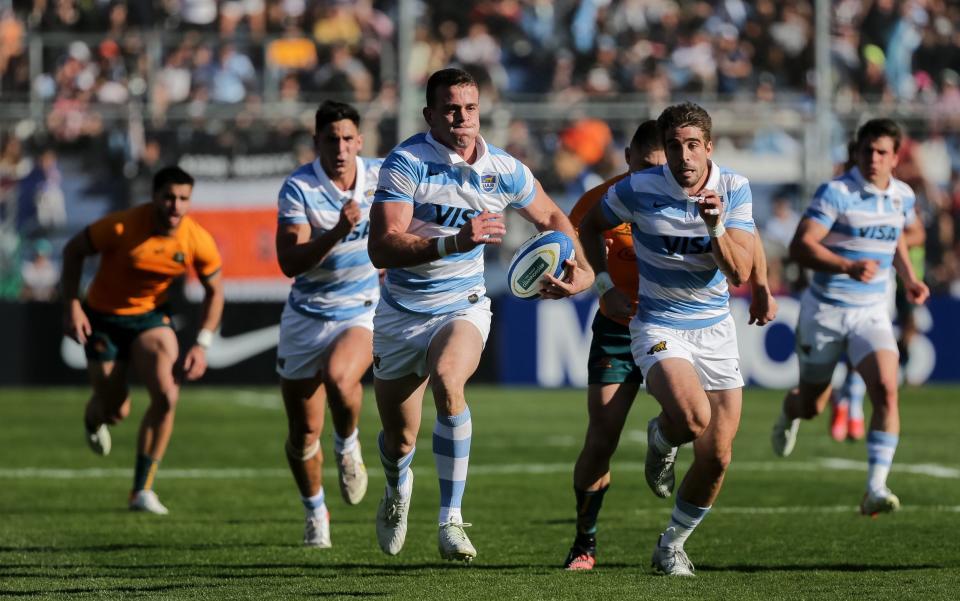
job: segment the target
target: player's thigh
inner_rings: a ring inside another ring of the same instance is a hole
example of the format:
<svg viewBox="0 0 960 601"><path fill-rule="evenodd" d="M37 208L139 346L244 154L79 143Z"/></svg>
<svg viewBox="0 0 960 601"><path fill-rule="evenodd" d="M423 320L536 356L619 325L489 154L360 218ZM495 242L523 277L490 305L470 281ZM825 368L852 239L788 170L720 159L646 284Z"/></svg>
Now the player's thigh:
<svg viewBox="0 0 960 601"><path fill-rule="evenodd" d="M356 326L347 328L336 337L327 348L322 363L322 370L325 380L334 383L358 383L373 362L372 343L372 330L366 327Z"/></svg>
<svg viewBox="0 0 960 601"><path fill-rule="evenodd" d="M812 384L815 388L824 383L829 384L834 370L846 348L847 340L847 327L844 323L846 309L818 302L808 290L801 302L801 309L795 333L795 349L798 357L801 392L804 388L804 384Z"/></svg>
<svg viewBox="0 0 960 601"><path fill-rule="evenodd" d="M109 412L116 412L125 404L129 403L129 388L127 383L128 365L127 361L97 361L88 359L87 364L88 379L91 385L94 401L99 404L105 410Z"/></svg>
<svg viewBox="0 0 960 601"><path fill-rule="evenodd" d="M898 391L899 355L896 351L888 349L881 349L864 356L856 365L856 370L862 376L872 401L875 405L895 397Z"/></svg>
<svg viewBox="0 0 960 601"><path fill-rule="evenodd" d="M447 323L433 336L428 347L427 358L428 373L435 381L439 380L462 387L478 367L485 342L484 334L470 320L456 319Z"/></svg>
<svg viewBox="0 0 960 601"><path fill-rule="evenodd" d="M694 447L697 452L705 452L714 457L728 460L732 452L733 442L739 428L742 410L742 388L706 391L711 407L711 418L710 423L703 435L694 442Z"/></svg>
<svg viewBox="0 0 960 601"><path fill-rule="evenodd" d="M386 380L374 377L374 388L377 405L383 430L384 442L387 449L405 455L415 444L421 421L423 396L428 382L428 377L414 374L409 374L395 379Z"/></svg>
<svg viewBox="0 0 960 601"><path fill-rule="evenodd" d="M893 355L896 361L899 357L899 352L891 321L888 315L876 309L856 311L852 316L852 325L849 333L848 354L851 363L855 366L859 366L868 355L884 351Z"/></svg>
<svg viewBox="0 0 960 601"><path fill-rule="evenodd" d="M178 342L174 331L171 327L161 326L145 330L138 335L131 346L131 357L141 379L151 392L168 392L176 387L176 382L174 376L174 368L178 355Z"/></svg>
<svg viewBox="0 0 960 601"><path fill-rule="evenodd" d="M324 420L325 402L325 392L320 376L316 375L311 378L301 379L289 379L281 377L281 393L288 422L288 427L291 434L319 434L322 430Z"/></svg>
<svg viewBox="0 0 960 601"><path fill-rule="evenodd" d="M701 386L699 377L692 362L686 359L677 357L669 357L657 361L646 374L647 390L658 402L671 421L678 424L693 424L704 428L709 424L711 408L705 392Z"/></svg>

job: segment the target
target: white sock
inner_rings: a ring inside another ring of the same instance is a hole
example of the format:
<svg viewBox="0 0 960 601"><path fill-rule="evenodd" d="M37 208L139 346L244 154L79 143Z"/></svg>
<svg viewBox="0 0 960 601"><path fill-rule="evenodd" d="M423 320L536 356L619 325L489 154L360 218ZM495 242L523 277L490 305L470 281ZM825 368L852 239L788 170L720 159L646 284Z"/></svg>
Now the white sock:
<svg viewBox="0 0 960 601"><path fill-rule="evenodd" d="M648 440L648 444L652 445L655 450L662 454L668 454L674 447L665 437L661 430L659 420L654 422L654 423L652 440Z"/></svg>
<svg viewBox="0 0 960 601"><path fill-rule="evenodd" d="M345 438L340 437L335 430L333 434L334 438L334 447L335 453L341 454L346 454L354 451L358 444L358 438L359 428L355 428L351 434Z"/></svg>
<svg viewBox="0 0 960 601"><path fill-rule="evenodd" d="M305 497L301 495L301 501L305 509L307 516L320 517L326 515L327 509L325 505L325 497L323 487L321 486L317 494L309 497Z"/></svg>
<svg viewBox="0 0 960 601"><path fill-rule="evenodd" d="M457 523L463 523L463 521L460 507L455 507L451 508L445 507L441 507L439 514L439 524L443 524L452 522Z"/></svg>

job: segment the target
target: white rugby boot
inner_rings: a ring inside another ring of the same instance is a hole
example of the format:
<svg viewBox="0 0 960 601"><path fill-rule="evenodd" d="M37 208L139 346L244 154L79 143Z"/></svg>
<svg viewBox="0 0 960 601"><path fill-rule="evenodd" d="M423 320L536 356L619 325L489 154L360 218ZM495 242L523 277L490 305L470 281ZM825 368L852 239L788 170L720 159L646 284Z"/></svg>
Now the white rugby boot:
<svg viewBox="0 0 960 601"><path fill-rule="evenodd" d="M156 493L152 490L140 490L132 494L129 503L129 509L132 511L144 512L159 515L166 515L170 512L160 501Z"/></svg>
<svg viewBox="0 0 960 601"><path fill-rule="evenodd" d="M368 478L366 468L361 455L360 446L358 442L353 451L341 454L335 453L337 464L340 491L343 498L348 505L356 505L361 502L367 490Z"/></svg>
<svg viewBox="0 0 960 601"><path fill-rule="evenodd" d="M668 453L663 454L657 450L652 442L655 422L659 418L655 417L648 422L647 433L647 448L645 462L645 475L648 485L656 496L663 498L669 497L674 489L675 481L675 473L674 469L678 448L674 446Z"/></svg>
<svg viewBox="0 0 960 601"><path fill-rule="evenodd" d="M865 494L860 505L860 510L863 515L875 516L880 513L890 513L899 510L901 506L899 498L887 488L878 490L870 491Z"/></svg>
<svg viewBox="0 0 960 601"><path fill-rule="evenodd" d="M89 430L85 423L84 427L85 431L85 439L88 445L93 452L101 456L106 456L110 453L112 445L112 441L108 426L105 424L100 424L94 431Z"/></svg>
<svg viewBox="0 0 960 601"><path fill-rule="evenodd" d="M685 576L690 577L695 576L694 567L682 547L668 547L660 546L662 534L654 548L651 563L651 567L655 573L671 576Z"/></svg>
<svg viewBox="0 0 960 601"><path fill-rule="evenodd" d="M403 547L407 530L407 523L412 493L413 474L411 470L407 478L410 478L409 487L411 493L405 497L398 493L392 497L388 497L386 491L379 504L376 519L376 527L378 542L383 552L389 555L397 555Z"/></svg>
<svg viewBox="0 0 960 601"><path fill-rule="evenodd" d="M463 529L472 525L468 523L456 522L447 522L439 525L438 540L438 547L441 557L446 560L461 561L468 563L472 561L476 556L477 552Z"/></svg>
<svg viewBox="0 0 960 601"><path fill-rule="evenodd" d="M790 455L795 447L800 420L799 418L789 419L782 411L773 425L771 437L771 441L774 453L779 456L786 457Z"/></svg>
<svg viewBox="0 0 960 601"><path fill-rule="evenodd" d="M305 524L304 539L303 541L305 546L317 548L330 548L332 545L330 535L330 524L329 511L324 511L323 516L316 516L311 513L306 516Z"/></svg>

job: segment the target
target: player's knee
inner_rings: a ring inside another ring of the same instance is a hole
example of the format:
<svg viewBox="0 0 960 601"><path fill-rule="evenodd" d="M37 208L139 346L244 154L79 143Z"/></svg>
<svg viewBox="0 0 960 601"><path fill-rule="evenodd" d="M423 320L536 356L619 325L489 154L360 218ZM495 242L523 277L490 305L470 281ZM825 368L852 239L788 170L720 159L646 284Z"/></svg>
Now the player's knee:
<svg viewBox="0 0 960 601"><path fill-rule="evenodd" d="M464 395L465 380L461 375L450 372L439 373L435 376L431 376L432 380L431 384L435 399L439 402L443 402L448 410L458 409L462 403Z"/></svg>
<svg viewBox="0 0 960 601"><path fill-rule="evenodd" d="M711 418L711 413L709 408L702 409L698 408L695 409L691 408L683 413L682 421L679 425L684 431L687 440L693 440L699 438L705 431L709 425Z"/></svg>
<svg viewBox="0 0 960 601"><path fill-rule="evenodd" d="M299 461L307 461L317 456L320 452L320 441L319 436L315 434L307 436L289 436L285 444L285 450L287 454L292 460Z"/></svg>
<svg viewBox="0 0 960 601"><path fill-rule="evenodd" d="M881 380L874 390L876 397L874 404L878 407L888 410L896 408L898 403L898 387L896 381L892 380Z"/></svg>
<svg viewBox="0 0 960 601"><path fill-rule="evenodd" d="M585 446L585 450L590 457L596 459L608 458L612 456L616 450L617 444L617 440L612 437L591 436L587 440Z"/></svg>
<svg viewBox="0 0 960 601"><path fill-rule="evenodd" d="M814 402L803 401L800 406L799 415L800 419L808 420L817 417L822 411L820 407Z"/></svg>
<svg viewBox="0 0 960 601"><path fill-rule="evenodd" d="M731 463L732 457L732 450L728 449L716 449L711 453L707 454L702 460L708 470L717 475L723 475Z"/></svg>
<svg viewBox="0 0 960 601"><path fill-rule="evenodd" d="M175 386L162 388L151 395L151 404L153 409L165 413L173 412L178 404L179 392Z"/></svg>
<svg viewBox="0 0 960 601"><path fill-rule="evenodd" d="M104 417L105 422L109 425L115 425L123 421L129 416L130 410L130 404L127 398L112 410L108 412Z"/></svg>
<svg viewBox="0 0 960 601"><path fill-rule="evenodd" d="M325 372L324 379L324 384L330 396L338 396L343 399L353 388L359 384L353 377L346 368L331 367Z"/></svg>

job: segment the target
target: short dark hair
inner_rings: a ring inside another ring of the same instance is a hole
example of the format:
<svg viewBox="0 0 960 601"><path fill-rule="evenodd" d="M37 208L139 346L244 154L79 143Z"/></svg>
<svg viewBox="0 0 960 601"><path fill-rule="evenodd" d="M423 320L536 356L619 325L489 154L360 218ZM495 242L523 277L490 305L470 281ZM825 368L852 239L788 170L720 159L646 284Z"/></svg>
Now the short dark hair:
<svg viewBox="0 0 960 601"><path fill-rule="evenodd" d="M326 100L318 108L315 115L315 135L319 133L327 124L346 119L352 121L355 125L359 127L360 121L360 116L358 110L351 105L340 102Z"/></svg>
<svg viewBox="0 0 960 601"><path fill-rule="evenodd" d="M464 85L473 86L479 88L477 81L471 74L464 70L457 68L448 68L434 72L428 80L426 90L426 106L433 108L436 91L441 88L446 88Z"/></svg>
<svg viewBox="0 0 960 601"><path fill-rule="evenodd" d="M657 121L651 119L640 124L636 130L630 142L630 147L645 155L658 150L663 150L663 141Z"/></svg>
<svg viewBox="0 0 960 601"><path fill-rule="evenodd" d="M895 153L899 150L903 135L901 129L897 123L891 119L885 118L871 119L865 123L858 129L856 137L856 149L859 150L864 142L882 137L889 137L893 140Z"/></svg>
<svg viewBox="0 0 960 601"><path fill-rule="evenodd" d="M153 192L155 193L163 189L169 185L180 185L184 184L193 186L195 181L193 177L184 170L179 167L174 165L165 167L159 170L153 177Z"/></svg>
<svg viewBox="0 0 960 601"><path fill-rule="evenodd" d="M661 113L657 120L661 135L663 141L669 130L691 126L699 128L703 133L705 142L711 140L712 121L707 111L698 105L690 102L686 102L670 106Z"/></svg>

